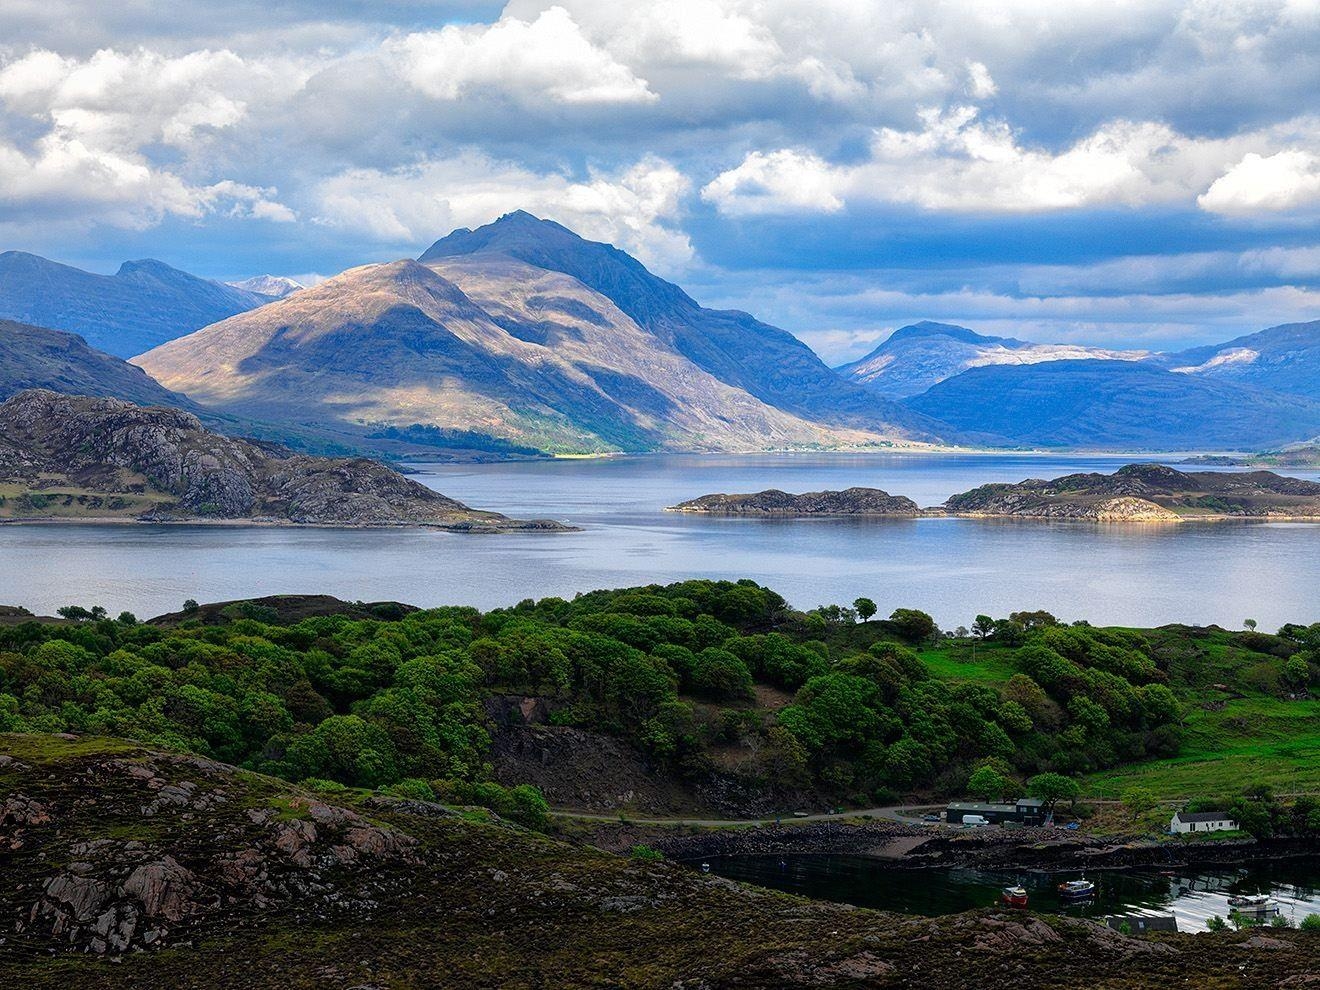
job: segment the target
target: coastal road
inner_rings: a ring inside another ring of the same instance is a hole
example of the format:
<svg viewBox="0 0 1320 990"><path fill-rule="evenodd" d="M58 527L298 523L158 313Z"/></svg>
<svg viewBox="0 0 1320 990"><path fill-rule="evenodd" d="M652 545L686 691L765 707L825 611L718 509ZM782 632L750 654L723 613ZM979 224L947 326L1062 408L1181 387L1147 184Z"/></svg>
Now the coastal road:
<svg viewBox="0 0 1320 990"><path fill-rule="evenodd" d="M616 822L625 821L630 824L645 825L682 825L706 827L722 827L759 826L841 820L868 817L916 825L935 825L920 821L920 809L934 807L930 805L900 805L860 809L851 809L836 814L827 812L802 815L787 814L776 817L741 819L668 818L640 817L625 814L608 815L568 810L553 810L549 813L555 817L587 821Z"/></svg>

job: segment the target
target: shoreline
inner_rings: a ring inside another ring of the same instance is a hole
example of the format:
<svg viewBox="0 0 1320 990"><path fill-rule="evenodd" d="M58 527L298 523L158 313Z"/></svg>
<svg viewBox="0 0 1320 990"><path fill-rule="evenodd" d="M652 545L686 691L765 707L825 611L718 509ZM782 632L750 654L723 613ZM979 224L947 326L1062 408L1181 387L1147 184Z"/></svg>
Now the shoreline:
<svg viewBox="0 0 1320 990"><path fill-rule="evenodd" d="M479 521L450 523L400 522L310 522L306 523L271 519L144 519L133 517L32 517L0 519L0 527L34 525L141 526L220 528L244 529L253 528L276 529L405 530L421 529L467 535L555 534L583 531L581 527L552 520L529 520L520 525L514 520L507 526L496 524L486 525Z"/></svg>
<svg viewBox="0 0 1320 990"><path fill-rule="evenodd" d="M665 506L661 511L696 516L708 516L716 518L736 518L790 520L813 519L852 519L910 521L930 519L970 519L1081 523L1110 526L1115 525L1175 525L1186 523L1254 522L1258 523L1285 522L1320 523L1320 515L1269 514L1255 515L1215 514L1177 515L1173 517L1118 519L1098 519L1081 516L1023 513L953 512L933 506L916 513L850 513L774 511L735 511L694 508L679 506Z"/></svg>

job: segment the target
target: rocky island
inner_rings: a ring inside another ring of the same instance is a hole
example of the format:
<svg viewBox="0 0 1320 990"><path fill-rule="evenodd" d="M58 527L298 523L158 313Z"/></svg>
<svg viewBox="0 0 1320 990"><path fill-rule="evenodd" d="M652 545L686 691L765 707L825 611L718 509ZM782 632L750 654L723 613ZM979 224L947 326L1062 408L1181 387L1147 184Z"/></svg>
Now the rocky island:
<svg viewBox="0 0 1320 990"><path fill-rule="evenodd" d="M0 404L0 521L243 522L285 525L366 526L423 526L470 532L567 529L553 520L521 521L473 509L409 479L389 467L366 458L329 458L300 455L278 445L228 437L209 431L189 412L158 406L140 406L117 399L67 395L31 388Z"/></svg>
<svg viewBox="0 0 1320 990"><path fill-rule="evenodd" d="M1320 484L1261 471L1242 473L1212 472L1184 472L1159 464L1129 464L1112 474L1080 473L1049 480L1030 479L1014 484L990 484L950 497L941 508L944 513L961 516L1031 517L1109 522L1173 522L1189 519L1267 518L1278 519L1320 519Z"/></svg>
<svg viewBox="0 0 1320 990"><path fill-rule="evenodd" d="M808 492L797 496L774 489L752 494L710 494L670 507L669 511L727 515L768 516L881 516L916 517L923 512L911 498L893 495L878 489L854 487L843 491Z"/></svg>
<svg viewBox="0 0 1320 990"><path fill-rule="evenodd" d="M1159 464L1129 464L1112 474L1080 473L1049 480L1029 479L1016 483L992 483L952 496L941 506L920 509L913 500L868 487L793 495L775 489L752 494L710 494L672 506L668 511L724 515L797 517L826 516L1041 518L1102 522L1170 522L1240 518L1287 520L1320 520L1320 484L1264 471L1241 473L1213 472L1184 472Z"/></svg>

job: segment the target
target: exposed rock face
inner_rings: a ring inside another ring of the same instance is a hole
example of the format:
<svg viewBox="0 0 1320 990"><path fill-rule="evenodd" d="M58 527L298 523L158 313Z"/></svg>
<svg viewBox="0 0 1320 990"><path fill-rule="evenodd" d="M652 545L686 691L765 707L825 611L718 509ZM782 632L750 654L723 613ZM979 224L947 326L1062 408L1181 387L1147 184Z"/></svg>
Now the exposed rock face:
<svg viewBox="0 0 1320 990"><path fill-rule="evenodd" d="M227 317L271 301L269 297L197 277L152 260L125 262L114 276L97 275L20 251L0 252L0 317L78 333L95 349L125 358Z"/></svg>
<svg viewBox="0 0 1320 990"><path fill-rule="evenodd" d="M139 403L193 408L190 400L161 386L140 369L120 359L95 350L76 334L0 320L0 401L32 387L70 394L112 397Z"/></svg>
<svg viewBox="0 0 1320 990"><path fill-rule="evenodd" d="M1092 473L1069 475L1049 481L1032 478L1016 484L989 484L949 498L942 508L954 515L1039 517L1111 522L1177 521L1181 519L1231 517L1320 518L1320 484L1260 471L1247 473L1183 472L1158 464L1132 464L1110 475Z"/></svg>
<svg viewBox="0 0 1320 990"><path fill-rule="evenodd" d="M256 311L231 318L134 359L158 380L208 405L264 420L342 426L347 423L467 429L552 451L741 450L862 444L888 440L931 439L939 432L928 420L834 375L796 338L739 314L711 313L616 249L582 240L559 225L516 214L480 230L450 236L416 260L357 268Z"/></svg>
<svg viewBox="0 0 1320 990"><path fill-rule="evenodd" d="M867 356L837 368L839 373L892 398L904 398L920 394L932 386L972 368L993 365L1024 365L1063 360L1142 360L1149 357L1149 352L1112 350L1060 344L1044 344L980 334L963 327L927 321L899 328Z"/></svg>
<svg viewBox="0 0 1320 990"><path fill-rule="evenodd" d="M914 500L875 489L854 487L846 490L813 492L795 495L772 489L753 494L710 494L672 506L671 511L727 515L778 516L881 516L914 517L922 513Z"/></svg>
<svg viewBox="0 0 1320 990"><path fill-rule="evenodd" d="M474 511L368 458L338 459L296 455L279 447L220 436L205 429L192 414L174 409L136 406L119 400L69 396L33 389L0 404L0 477L24 483L48 501L64 488L155 499L140 517L160 521L191 519L258 519L298 524L427 525L463 530L561 527L553 523L519 523L499 515ZM96 514L92 505L84 515Z"/></svg>

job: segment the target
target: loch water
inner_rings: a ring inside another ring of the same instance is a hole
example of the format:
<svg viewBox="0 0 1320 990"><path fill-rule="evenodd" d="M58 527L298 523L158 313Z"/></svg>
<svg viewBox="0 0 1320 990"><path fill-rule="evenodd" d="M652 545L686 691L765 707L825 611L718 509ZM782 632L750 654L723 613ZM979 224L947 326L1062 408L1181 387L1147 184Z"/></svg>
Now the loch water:
<svg viewBox="0 0 1320 990"><path fill-rule="evenodd" d="M1229 867L1101 870L1085 874L1097 886L1095 897L1082 901L1063 902L1057 894L1057 884L1081 876L1078 872L1024 871L982 871L970 869L897 869L891 864L863 857L835 855L717 857L708 860L713 874L801 895L887 911L928 916L938 916L997 905L1002 888L1019 884L1027 889L1030 910L1096 918L1112 915L1174 915L1181 932L1205 931L1210 917L1229 918L1228 898L1235 895L1268 896L1281 915L1296 926L1307 914L1320 913L1320 857L1258 862Z"/></svg>
<svg viewBox="0 0 1320 990"><path fill-rule="evenodd" d="M1248 616L1270 630L1285 622L1320 621L1320 524L1223 522L1174 525L1099 525L1079 522L949 519L892 520L723 518L664 512L665 507L706 493L879 487L929 506L979 484L1086 471L1110 472L1128 461L1169 458L1008 454L800 454L657 456L418 467L417 480L473 506L523 518L550 517L577 525L582 531L563 534L460 535L426 530L299 529L266 527L36 524L0 526L0 601L44 612L74 602L147 616L178 609L185 598L214 601L283 593L324 593L350 600L400 600L420 605L469 604L489 608L535 597L690 578L751 578L776 589L798 608L871 597L885 614L899 606L925 609L947 628L969 624L975 615L1044 607L1063 618L1109 624L1216 623L1236 627ZM1320 472L1289 472L1318 481Z"/></svg>

